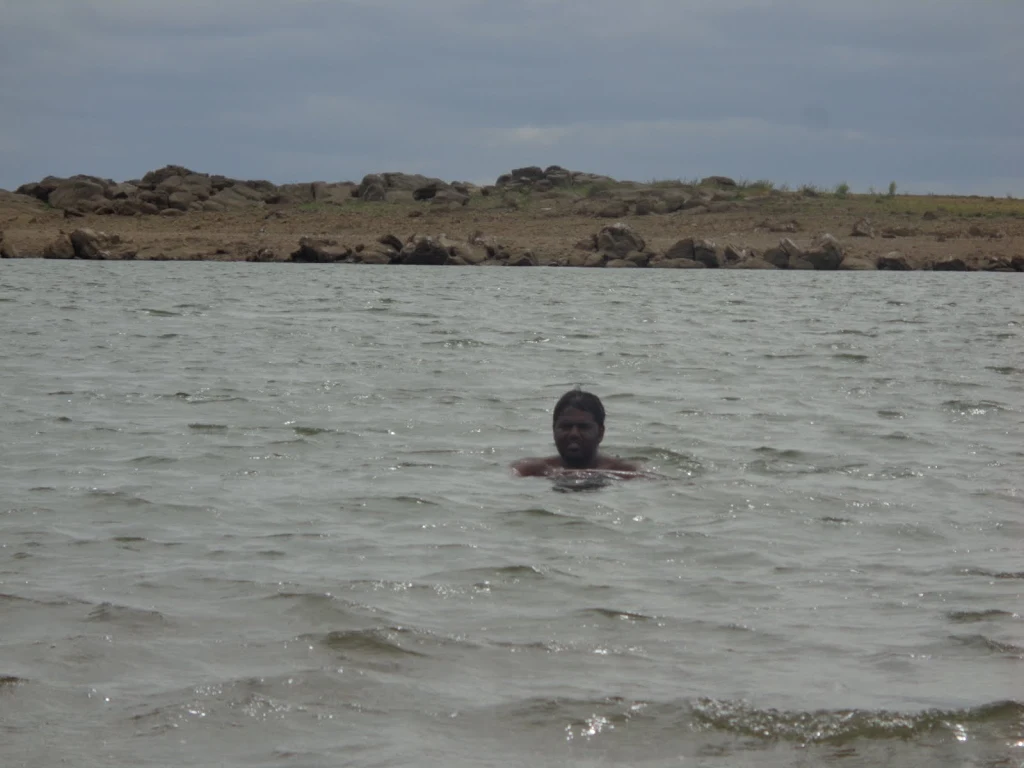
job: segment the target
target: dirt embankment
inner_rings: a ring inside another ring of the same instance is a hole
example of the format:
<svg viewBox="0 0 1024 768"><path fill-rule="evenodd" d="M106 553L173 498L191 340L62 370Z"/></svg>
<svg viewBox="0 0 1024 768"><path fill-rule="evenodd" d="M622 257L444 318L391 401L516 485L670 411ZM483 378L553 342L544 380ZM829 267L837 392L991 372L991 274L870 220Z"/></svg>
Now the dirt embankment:
<svg viewBox="0 0 1024 768"><path fill-rule="evenodd" d="M266 181L242 181L169 166L123 183L94 177L49 178L0 195L0 256L84 259L189 260L452 265L797 269L908 269L1024 271L1024 201L998 198L835 194L809 188L794 192L715 176L698 181L626 182L557 167L517 169L485 187L401 173L374 174L355 182L276 185Z"/></svg>

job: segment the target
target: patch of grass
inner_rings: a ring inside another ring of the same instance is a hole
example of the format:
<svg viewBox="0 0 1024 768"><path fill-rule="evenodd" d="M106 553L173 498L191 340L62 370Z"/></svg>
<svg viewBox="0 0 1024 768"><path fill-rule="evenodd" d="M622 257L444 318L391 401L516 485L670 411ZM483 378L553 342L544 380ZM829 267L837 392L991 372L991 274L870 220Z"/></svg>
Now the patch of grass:
<svg viewBox="0 0 1024 768"><path fill-rule="evenodd" d="M973 217L993 218L1004 217L1017 217L1024 218L1024 200L992 198L975 196L969 197L927 195L909 195L905 194L891 197L883 197L879 198L890 212L920 215L929 210L940 210L944 215L968 218Z"/></svg>
<svg viewBox="0 0 1024 768"><path fill-rule="evenodd" d="M822 195L823 191L820 187L812 184L804 184L798 190L800 194L806 197L818 197Z"/></svg>
<svg viewBox="0 0 1024 768"><path fill-rule="evenodd" d="M616 185L611 182L595 182L590 184L581 186L575 188L582 196L591 199L599 197L612 190Z"/></svg>
<svg viewBox="0 0 1024 768"><path fill-rule="evenodd" d="M833 192L834 196L838 198L846 198L850 191L849 185L845 182L841 182L834 187Z"/></svg>
<svg viewBox="0 0 1024 768"><path fill-rule="evenodd" d="M323 201L312 201L314 202L305 203L298 206L298 211L306 213L317 213L339 208L338 203L331 203Z"/></svg>

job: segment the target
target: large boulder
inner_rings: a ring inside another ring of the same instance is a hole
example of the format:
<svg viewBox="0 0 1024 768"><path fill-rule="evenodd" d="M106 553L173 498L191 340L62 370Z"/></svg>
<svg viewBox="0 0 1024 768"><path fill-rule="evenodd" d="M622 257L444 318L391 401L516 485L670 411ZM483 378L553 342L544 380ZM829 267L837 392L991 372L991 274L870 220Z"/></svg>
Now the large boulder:
<svg viewBox="0 0 1024 768"><path fill-rule="evenodd" d="M400 253L400 260L402 264L413 265L444 265L448 261L450 254L448 250L435 239L430 237L421 236L414 238L409 242L405 244Z"/></svg>
<svg viewBox="0 0 1024 768"><path fill-rule="evenodd" d="M262 194L248 186L244 184L237 184L217 192L207 200L202 202L202 209L208 211L229 211L243 209L262 204ZM168 199L168 207L171 201Z"/></svg>
<svg viewBox="0 0 1024 768"><path fill-rule="evenodd" d="M724 267L731 267L748 258L749 256L748 252L743 249L738 249L730 244L725 246L721 259L721 265Z"/></svg>
<svg viewBox="0 0 1024 768"><path fill-rule="evenodd" d="M387 191L393 190L411 192L424 187L433 186L439 189L450 185L440 179L417 174L411 174L391 172L377 174Z"/></svg>
<svg viewBox="0 0 1024 768"><path fill-rule="evenodd" d="M106 190L106 194L110 199L115 200L129 199L135 197L138 193L139 189L137 186L127 182L123 182L110 187Z"/></svg>
<svg viewBox="0 0 1024 768"><path fill-rule="evenodd" d="M679 257L677 258L664 258L651 261L649 266L653 268L695 269L702 269L706 268L704 264L695 260L688 258Z"/></svg>
<svg viewBox="0 0 1024 768"><path fill-rule="evenodd" d="M641 252L645 250L646 244L643 238L624 223L617 223L602 228L597 236L595 245L597 250L613 254L613 258L624 258L631 252Z"/></svg>
<svg viewBox="0 0 1024 768"><path fill-rule="evenodd" d="M294 262L311 263L331 263L346 260L351 254L351 250L329 239L320 239L308 237L302 237L299 242L299 248L290 255L290 260Z"/></svg>
<svg viewBox="0 0 1024 768"><path fill-rule="evenodd" d="M66 181L66 179L53 176L48 176L39 182L30 183L20 186L16 191L17 193L34 197L43 202L47 202L50 194Z"/></svg>
<svg viewBox="0 0 1024 768"><path fill-rule="evenodd" d="M664 258L670 260L681 259L694 260L695 250L695 240L692 238L686 238L678 241L665 252Z"/></svg>
<svg viewBox="0 0 1024 768"><path fill-rule="evenodd" d="M789 260L789 253L781 247L774 247L768 249L756 259L768 263L772 268L781 269L787 269L790 267ZM747 262L753 259L748 259L735 266L739 268L764 268L760 266L744 266Z"/></svg>
<svg viewBox="0 0 1024 768"><path fill-rule="evenodd" d="M753 270L774 269L779 269L776 265L755 254L750 254L743 260L734 264L730 265L730 268L737 269L749 269Z"/></svg>
<svg viewBox="0 0 1024 768"><path fill-rule="evenodd" d="M861 254L846 254L841 261L839 269L847 271L870 271L878 269L875 259L869 256Z"/></svg>
<svg viewBox="0 0 1024 768"><path fill-rule="evenodd" d="M712 240L703 239L694 242L693 247L693 259L699 262L708 268L717 268L721 266L716 244Z"/></svg>
<svg viewBox="0 0 1024 768"><path fill-rule="evenodd" d="M537 266L538 263L536 258L532 252L527 250L513 254L507 261L508 266Z"/></svg>
<svg viewBox="0 0 1024 768"><path fill-rule="evenodd" d="M69 237L75 254L75 258L94 260L106 260L113 257L112 250L121 245L121 238L116 235L110 235L90 229L86 228L73 231Z"/></svg>
<svg viewBox="0 0 1024 768"><path fill-rule="evenodd" d="M856 237L875 238L875 233L872 224L868 218L861 218L855 222L851 231L851 236Z"/></svg>
<svg viewBox="0 0 1024 768"><path fill-rule="evenodd" d="M5 241L4 234L1 230L0 233L0 258L5 259L15 259L20 257L20 254L16 248L10 243Z"/></svg>
<svg viewBox="0 0 1024 768"><path fill-rule="evenodd" d="M430 200L434 198L442 187L439 184L431 183L418 188L413 191L413 199L417 201Z"/></svg>
<svg viewBox="0 0 1024 768"><path fill-rule="evenodd" d="M974 267L961 258L953 257L949 257L937 261L932 264L932 271L974 271Z"/></svg>
<svg viewBox="0 0 1024 768"><path fill-rule="evenodd" d="M842 264L844 259L844 251L838 240L828 233L818 239L812 249L804 253L803 257L817 270L838 270Z"/></svg>
<svg viewBox="0 0 1024 768"><path fill-rule="evenodd" d="M620 218L629 214L629 204L623 200L613 200L599 206L593 211L593 215L599 218Z"/></svg>
<svg viewBox="0 0 1024 768"><path fill-rule="evenodd" d="M386 190L386 183L382 175L376 174L367 174L362 180L358 188L354 190L352 194L360 200L372 202L381 202L386 201L387 197Z"/></svg>
<svg viewBox="0 0 1024 768"><path fill-rule="evenodd" d="M904 254L898 251L893 251L877 258L875 262L877 270L906 271L910 271L912 268Z"/></svg>
<svg viewBox="0 0 1024 768"><path fill-rule="evenodd" d="M52 207L62 209L74 209L89 213L107 202L105 196L106 185L94 177L73 177L60 184L47 196L47 201Z"/></svg>
<svg viewBox="0 0 1024 768"><path fill-rule="evenodd" d="M805 258L805 253L794 241L788 238L780 240L779 249L785 252L787 256L787 261L786 268L790 269L809 270L814 270L813 264Z"/></svg>
<svg viewBox="0 0 1024 768"><path fill-rule="evenodd" d="M313 201L320 203L324 203L341 204L352 197L352 192L357 189L357 186L349 182L334 183L314 182L311 186Z"/></svg>
<svg viewBox="0 0 1024 768"><path fill-rule="evenodd" d="M75 250L68 235L62 232L59 236L49 243L43 248L42 257L45 259L75 259Z"/></svg>
<svg viewBox="0 0 1024 768"><path fill-rule="evenodd" d="M352 255L352 260L358 263L379 265L392 263L398 259L398 250L385 243L378 242L363 248L357 248L356 253Z"/></svg>
<svg viewBox="0 0 1024 768"><path fill-rule="evenodd" d="M705 178L700 181L700 186L714 186L734 189L738 186L736 181L730 177L720 176L711 176Z"/></svg>
<svg viewBox="0 0 1024 768"><path fill-rule="evenodd" d="M195 173L189 169L182 166L173 165L169 165L162 168L146 173L141 180L142 184L154 188L167 180L174 177L183 178L187 176L195 175Z"/></svg>

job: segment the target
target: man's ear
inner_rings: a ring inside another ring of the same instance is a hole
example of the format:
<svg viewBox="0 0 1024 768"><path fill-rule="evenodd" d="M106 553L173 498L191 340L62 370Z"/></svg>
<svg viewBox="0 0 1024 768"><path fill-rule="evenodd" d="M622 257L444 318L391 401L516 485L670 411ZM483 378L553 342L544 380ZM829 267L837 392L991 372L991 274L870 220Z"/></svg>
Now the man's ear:
<svg viewBox="0 0 1024 768"><path fill-rule="evenodd" d="M605 428L603 424L599 426L598 442L600 445L600 443L603 439L605 432Z"/></svg>

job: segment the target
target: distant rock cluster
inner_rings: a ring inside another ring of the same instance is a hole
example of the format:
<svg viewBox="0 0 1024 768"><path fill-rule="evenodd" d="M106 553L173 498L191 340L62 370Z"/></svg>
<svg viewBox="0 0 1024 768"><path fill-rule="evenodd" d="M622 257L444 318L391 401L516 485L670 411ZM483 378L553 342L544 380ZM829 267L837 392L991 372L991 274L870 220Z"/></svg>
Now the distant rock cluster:
<svg viewBox="0 0 1024 768"><path fill-rule="evenodd" d="M907 270L923 268L897 251L875 256L847 253L838 240L827 233L804 248L788 237L775 246L762 251L728 245L720 246L708 239L682 238L663 252L650 250L642 236L624 223L613 224L582 240L566 254L538 254L530 250L505 245L478 232L465 240L416 234L404 240L388 233L372 243L349 246L330 238L301 237L295 251L284 255L263 247L246 254L247 261L287 261L298 263L396 264L430 266L544 266L596 268L735 269L784 270ZM43 250L44 259L130 260L206 260L230 255L224 248L208 254L193 250L160 246L139 249L116 235L85 228L61 235ZM938 271L970 271L980 268L996 271L1024 271L1024 255L1008 259L995 259L981 266L956 258L930 263L927 268Z"/></svg>
<svg viewBox="0 0 1024 768"><path fill-rule="evenodd" d="M15 193L33 197L72 216L79 214L116 215L156 215L175 216L190 212L228 212L264 205L299 205L313 203L343 203L352 198L368 202L418 200L464 204L479 188L468 183L452 182L416 174L394 173L369 174L358 184L351 182L319 182L276 185L266 180L238 180L219 175L198 173L184 167L171 165L148 173L141 179L121 182L81 174L69 178L51 177L19 187Z"/></svg>
<svg viewBox="0 0 1024 768"><path fill-rule="evenodd" d="M494 184L481 187L468 182L448 181L423 175L393 172L369 174L359 181L297 183L277 185L265 180L241 180L196 172L182 166L170 165L147 173L140 179L121 182L82 174L67 178L51 176L19 187L16 193L32 197L66 213L69 218L84 214L134 216L139 215L179 216L189 212L234 212L257 206L298 205L316 203L340 204L354 198L364 202L424 202L439 206L454 207L467 205L472 196L502 195L514 209L517 193L543 194L574 193L583 197L578 213L603 218L617 218L634 213L638 215L662 214L688 209L721 212L734 209L737 196L737 182L722 176L704 178L697 187L676 183L654 185L619 181L604 175L573 171L554 165L544 168L529 165L499 176Z"/></svg>
<svg viewBox="0 0 1024 768"><path fill-rule="evenodd" d="M348 183L327 183L321 182L279 185L260 180L242 181L221 176L197 173L181 166L167 166L146 174L142 179L122 182L91 176L78 175L68 178L48 177L39 182L24 185L15 191L19 194L28 195L71 214L152 215L174 216L196 211L217 212L233 211L264 204L299 204L320 201L339 201L350 197L355 185Z"/></svg>

